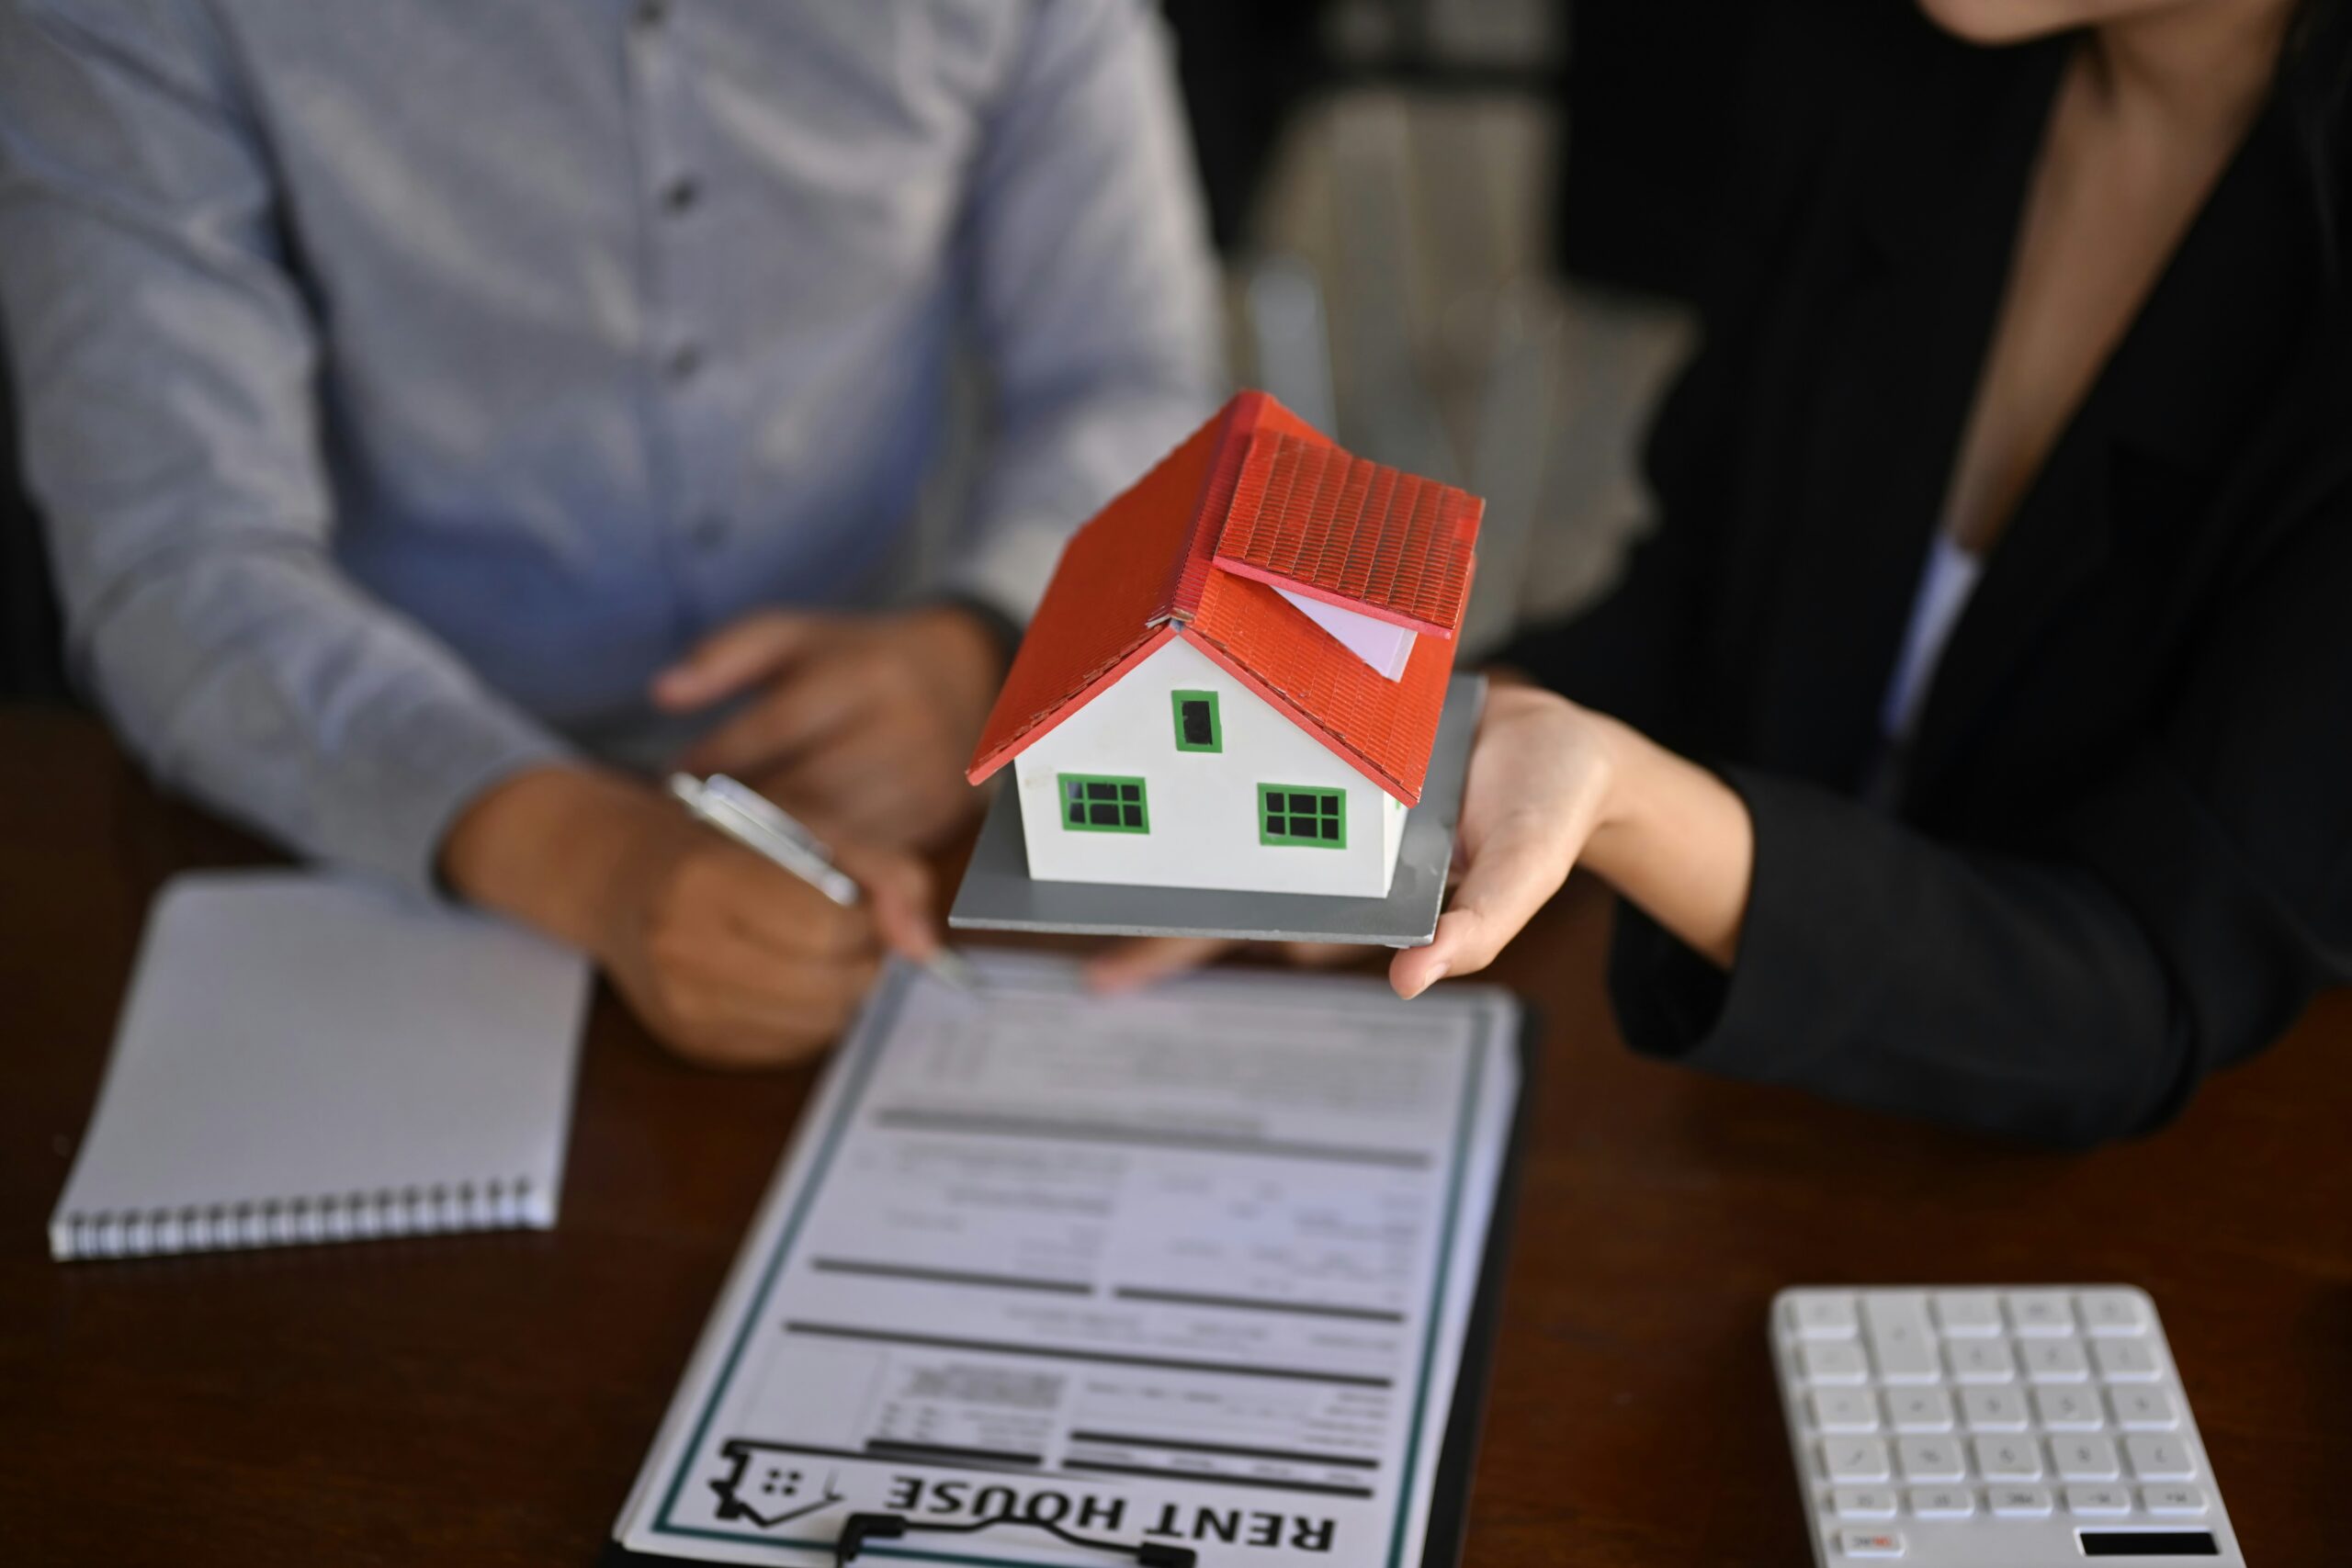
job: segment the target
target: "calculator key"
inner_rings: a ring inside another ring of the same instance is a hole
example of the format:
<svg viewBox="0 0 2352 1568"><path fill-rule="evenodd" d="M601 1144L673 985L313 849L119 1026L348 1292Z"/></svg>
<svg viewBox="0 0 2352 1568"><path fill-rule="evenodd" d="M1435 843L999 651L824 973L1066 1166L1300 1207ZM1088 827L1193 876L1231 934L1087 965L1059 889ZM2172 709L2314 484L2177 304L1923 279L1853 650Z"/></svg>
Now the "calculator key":
<svg viewBox="0 0 2352 1568"><path fill-rule="evenodd" d="M2108 1396L2117 1427L2129 1431L2168 1431L2176 1429L2179 1423L2178 1408L2171 1393L2165 1388L2110 1388Z"/></svg>
<svg viewBox="0 0 2352 1568"><path fill-rule="evenodd" d="M1825 1442L1822 1446L1824 1467L1832 1483L1883 1483L1891 1479L1889 1454L1884 1442L1871 1438L1838 1438Z"/></svg>
<svg viewBox="0 0 2352 1568"><path fill-rule="evenodd" d="M1971 1439L1971 1449L1979 1472L1988 1481L2031 1481L2040 1479L2043 1472L2039 1444L2030 1437L1981 1437Z"/></svg>
<svg viewBox="0 0 2352 1568"><path fill-rule="evenodd" d="M1890 1423L1894 1431L1904 1433L1949 1433L1954 1427L1954 1412L1951 1395L1941 1388L1901 1388L1887 1391L1886 1401Z"/></svg>
<svg viewBox="0 0 2352 1568"><path fill-rule="evenodd" d="M2142 1492L2143 1506L2152 1514L2177 1517L2204 1515L2208 1510L2209 1505L2205 1493L2199 1488L2192 1485L2173 1484L2144 1487Z"/></svg>
<svg viewBox="0 0 2352 1568"><path fill-rule="evenodd" d="M1842 1294L1807 1292L1786 1298L1786 1311L1790 1326L1799 1338L1812 1340L1853 1338L1859 1329L1853 1297Z"/></svg>
<svg viewBox="0 0 2352 1568"><path fill-rule="evenodd" d="M2136 1292L2119 1290L2084 1292L2076 1300L2084 1327L2091 1336L2104 1337L2143 1336L2150 1323L2145 1300Z"/></svg>
<svg viewBox="0 0 2352 1568"><path fill-rule="evenodd" d="M2029 1337L2067 1336L2074 1331L2074 1312L2066 1292L2060 1291L2009 1292L2005 1298L2008 1316L2015 1334Z"/></svg>
<svg viewBox="0 0 2352 1568"><path fill-rule="evenodd" d="M1836 1388L1813 1391L1808 1399L1817 1428L1827 1434L1869 1434L1878 1430L1879 1418L1876 1402L1869 1391L1863 1389Z"/></svg>
<svg viewBox="0 0 2352 1568"><path fill-rule="evenodd" d="M2004 1432L2023 1430L2027 1424L2025 1401L2016 1390L2000 1387L1965 1387L1959 1391L1962 1412L1969 1430L1975 1432Z"/></svg>
<svg viewBox="0 0 2352 1568"><path fill-rule="evenodd" d="M1941 1438L1901 1438L1897 1441L1897 1455L1905 1478L1918 1482L1959 1482L1966 1477L1965 1463L1956 1439Z"/></svg>
<svg viewBox="0 0 2352 1568"><path fill-rule="evenodd" d="M2094 1341L2092 1348L2101 1377L2109 1382L2148 1382L2159 1381L2161 1370L2152 1348L2143 1340L2110 1339Z"/></svg>
<svg viewBox="0 0 2352 1568"><path fill-rule="evenodd" d="M2098 1430L2105 1424L2097 1394L2088 1389L2061 1386L2035 1388L2031 1397L2038 1423L2047 1429L2059 1432Z"/></svg>
<svg viewBox="0 0 2352 1568"><path fill-rule="evenodd" d="M1836 1538L1840 1554L1850 1558L1870 1559L1889 1559L1902 1557L1904 1549L1903 1536L1896 1531L1855 1529L1838 1531Z"/></svg>
<svg viewBox="0 0 2352 1568"><path fill-rule="evenodd" d="M1923 1292L1872 1292L1862 1297L1862 1314L1879 1379L1891 1383L1936 1382L1939 1373Z"/></svg>
<svg viewBox="0 0 2352 1568"><path fill-rule="evenodd" d="M2082 1382L2089 1378L2089 1363L2080 1342L2071 1338L2028 1339L2019 1347L2028 1380L2037 1384Z"/></svg>
<svg viewBox="0 0 2352 1568"><path fill-rule="evenodd" d="M1838 1517L1848 1519L1883 1519L1894 1517L1897 1512L1896 1498L1894 1491L1879 1488L1835 1488L1832 1494L1832 1506Z"/></svg>
<svg viewBox="0 0 2352 1568"><path fill-rule="evenodd" d="M2136 1434L2125 1437L2124 1444L2134 1475L2144 1481L2188 1481L2197 1476L2196 1467L2186 1447L2176 1438Z"/></svg>
<svg viewBox="0 0 2352 1568"><path fill-rule="evenodd" d="M2053 1499L2048 1489L2039 1486L1995 1486L1987 1489L1987 1503L1991 1512L2001 1518L2048 1517L2053 1512Z"/></svg>
<svg viewBox="0 0 2352 1568"><path fill-rule="evenodd" d="M1863 1353L1859 1345L1849 1341L1806 1342L1799 1347L1799 1356L1806 1382L1815 1384L1859 1385L1866 1380L1867 1368Z"/></svg>
<svg viewBox="0 0 2352 1568"><path fill-rule="evenodd" d="M2132 1507L2131 1495L2127 1489L2115 1485L2067 1485L2063 1492L2068 1512L2086 1517L2115 1517L2128 1514Z"/></svg>
<svg viewBox="0 0 2352 1568"><path fill-rule="evenodd" d="M1973 1495L1968 1488L1947 1486L1913 1489L1907 1498L1912 1513L1920 1518L1941 1519L1969 1517L1974 1511Z"/></svg>
<svg viewBox="0 0 2352 1568"><path fill-rule="evenodd" d="M1999 1335L2002 1325L1998 1298L1995 1292L1981 1291L1947 1291L1936 1292L1932 1299L1935 1319L1942 1333L1948 1337L1984 1337Z"/></svg>
<svg viewBox="0 0 2352 1568"><path fill-rule="evenodd" d="M2120 1463L2114 1443L2102 1436L2054 1437L2049 1444L2057 1476L2064 1481L2113 1481L2120 1478Z"/></svg>
<svg viewBox="0 0 2352 1568"><path fill-rule="evenodd" d="M1953 1381L1968 1384L2007 1383L2015 1378L2015 1358L2007 1341L1998 1339L1953 1341L1944 1348Z"/></svg>

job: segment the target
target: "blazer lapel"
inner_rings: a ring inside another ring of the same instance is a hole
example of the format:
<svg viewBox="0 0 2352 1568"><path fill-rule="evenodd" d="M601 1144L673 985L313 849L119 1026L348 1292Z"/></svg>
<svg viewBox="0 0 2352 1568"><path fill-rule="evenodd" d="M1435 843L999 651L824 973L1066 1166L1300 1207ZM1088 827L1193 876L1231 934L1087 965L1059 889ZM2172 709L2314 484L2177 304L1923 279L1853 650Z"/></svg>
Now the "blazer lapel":
<svg viewBox="0 0 2352 1568"><path fill-rule="evenodd" d="M1908 115L1871 117L1911 130L1863 151L1862 280L1823 337L1813 447L1802 455L1801 513L1789 523L1759 701L1759 754L1768 761L1838 786L1855 787L1879 749L1879 715L2008 270L2025 183L2064 53L2049 47L1964 56L1950 87L1959 103L1916 105Z"/></svg>
<svg viewBox="0 0 2352 1568"><path fill-rule="evenodd" d="M2310 197L2293 188L2296 161L2282 114L2273 111L2250 132L2067 427L1987 560L1979 586L1952 635L1923 707L1910 755L1905 794L1950 762L2005 693L2030 677L2036 643L2119 547L2119 530L2154 526L2151 510L2176 514L2199 507L2266 407L2294 327L2288 302L2312 298L2301 272L2311 253L2294 243L2284 217L2309 207ZM2134 515L2120 516L2118 503L2132 497Z"/></svg>

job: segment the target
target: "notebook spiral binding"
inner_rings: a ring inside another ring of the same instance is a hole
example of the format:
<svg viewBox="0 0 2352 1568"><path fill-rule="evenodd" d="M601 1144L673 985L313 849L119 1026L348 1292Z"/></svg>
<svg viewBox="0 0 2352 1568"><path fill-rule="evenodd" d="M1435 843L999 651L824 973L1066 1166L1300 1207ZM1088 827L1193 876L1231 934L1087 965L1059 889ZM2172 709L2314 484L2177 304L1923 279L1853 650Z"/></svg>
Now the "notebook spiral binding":
<svg viewBox="0 0 2352 1568"><path fill-rule="evenodd" d="M136 1257L510 1228L533 1224L538 1210L535 1184L527 1176L289 1198L132 1210L77 1212L67 1214L57 1255L62 1258Z"/></svg>

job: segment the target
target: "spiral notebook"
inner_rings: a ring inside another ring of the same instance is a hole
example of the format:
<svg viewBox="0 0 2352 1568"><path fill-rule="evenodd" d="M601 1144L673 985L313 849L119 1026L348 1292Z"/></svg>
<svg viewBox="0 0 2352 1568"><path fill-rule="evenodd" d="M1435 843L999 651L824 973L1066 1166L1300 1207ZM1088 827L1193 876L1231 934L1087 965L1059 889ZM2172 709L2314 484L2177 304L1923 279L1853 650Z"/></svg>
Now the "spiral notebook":
<svg viewBox="0 0 2352 1568"><path fill-rule="evenodd" d="M554 1224L588 971L582 957L514 926L481 916L423 904L368 885L295 871L232 871L186 874L168 884L153 904L94 1119L50 1225L52 1255L61 1259L132 1256Z"/></svg>

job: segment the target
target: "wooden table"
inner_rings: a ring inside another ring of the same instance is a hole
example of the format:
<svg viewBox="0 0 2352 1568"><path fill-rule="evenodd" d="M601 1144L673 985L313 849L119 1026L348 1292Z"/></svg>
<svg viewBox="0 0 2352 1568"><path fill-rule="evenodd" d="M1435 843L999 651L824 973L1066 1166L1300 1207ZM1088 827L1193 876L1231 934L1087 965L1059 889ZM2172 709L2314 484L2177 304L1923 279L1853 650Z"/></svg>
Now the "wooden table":
<svg viewBox="0 0 2352 1568"><path fill-rule="evenodd" d="M145 903L170 869L254 852L150 793L87 719L0 710L0 1560L11 1564L592 1563L808 1089L810 1074L717 1077L667 1059L607 998L589 1028L559 1230L65 1267L48 1260L43 1229L89 1111ZM1636 1060L1615 1042L1598 979L1608 910L1591 891L1571 895L1510 954L1501 975L1544 1007L1549 1033L1468 1544L1472 1564L1804 1564L1809 1562L1762 1340L1769 1295L1790 1281L2131 1280L2155 1293L2250 1560L2262 1568L2352 1561L2343 1501L2352 1453L2352 996L2328 998L2282 1047L2211 1086L2177 1126L2144 1143L2073 1157L2005 1147Z"/></svg>

